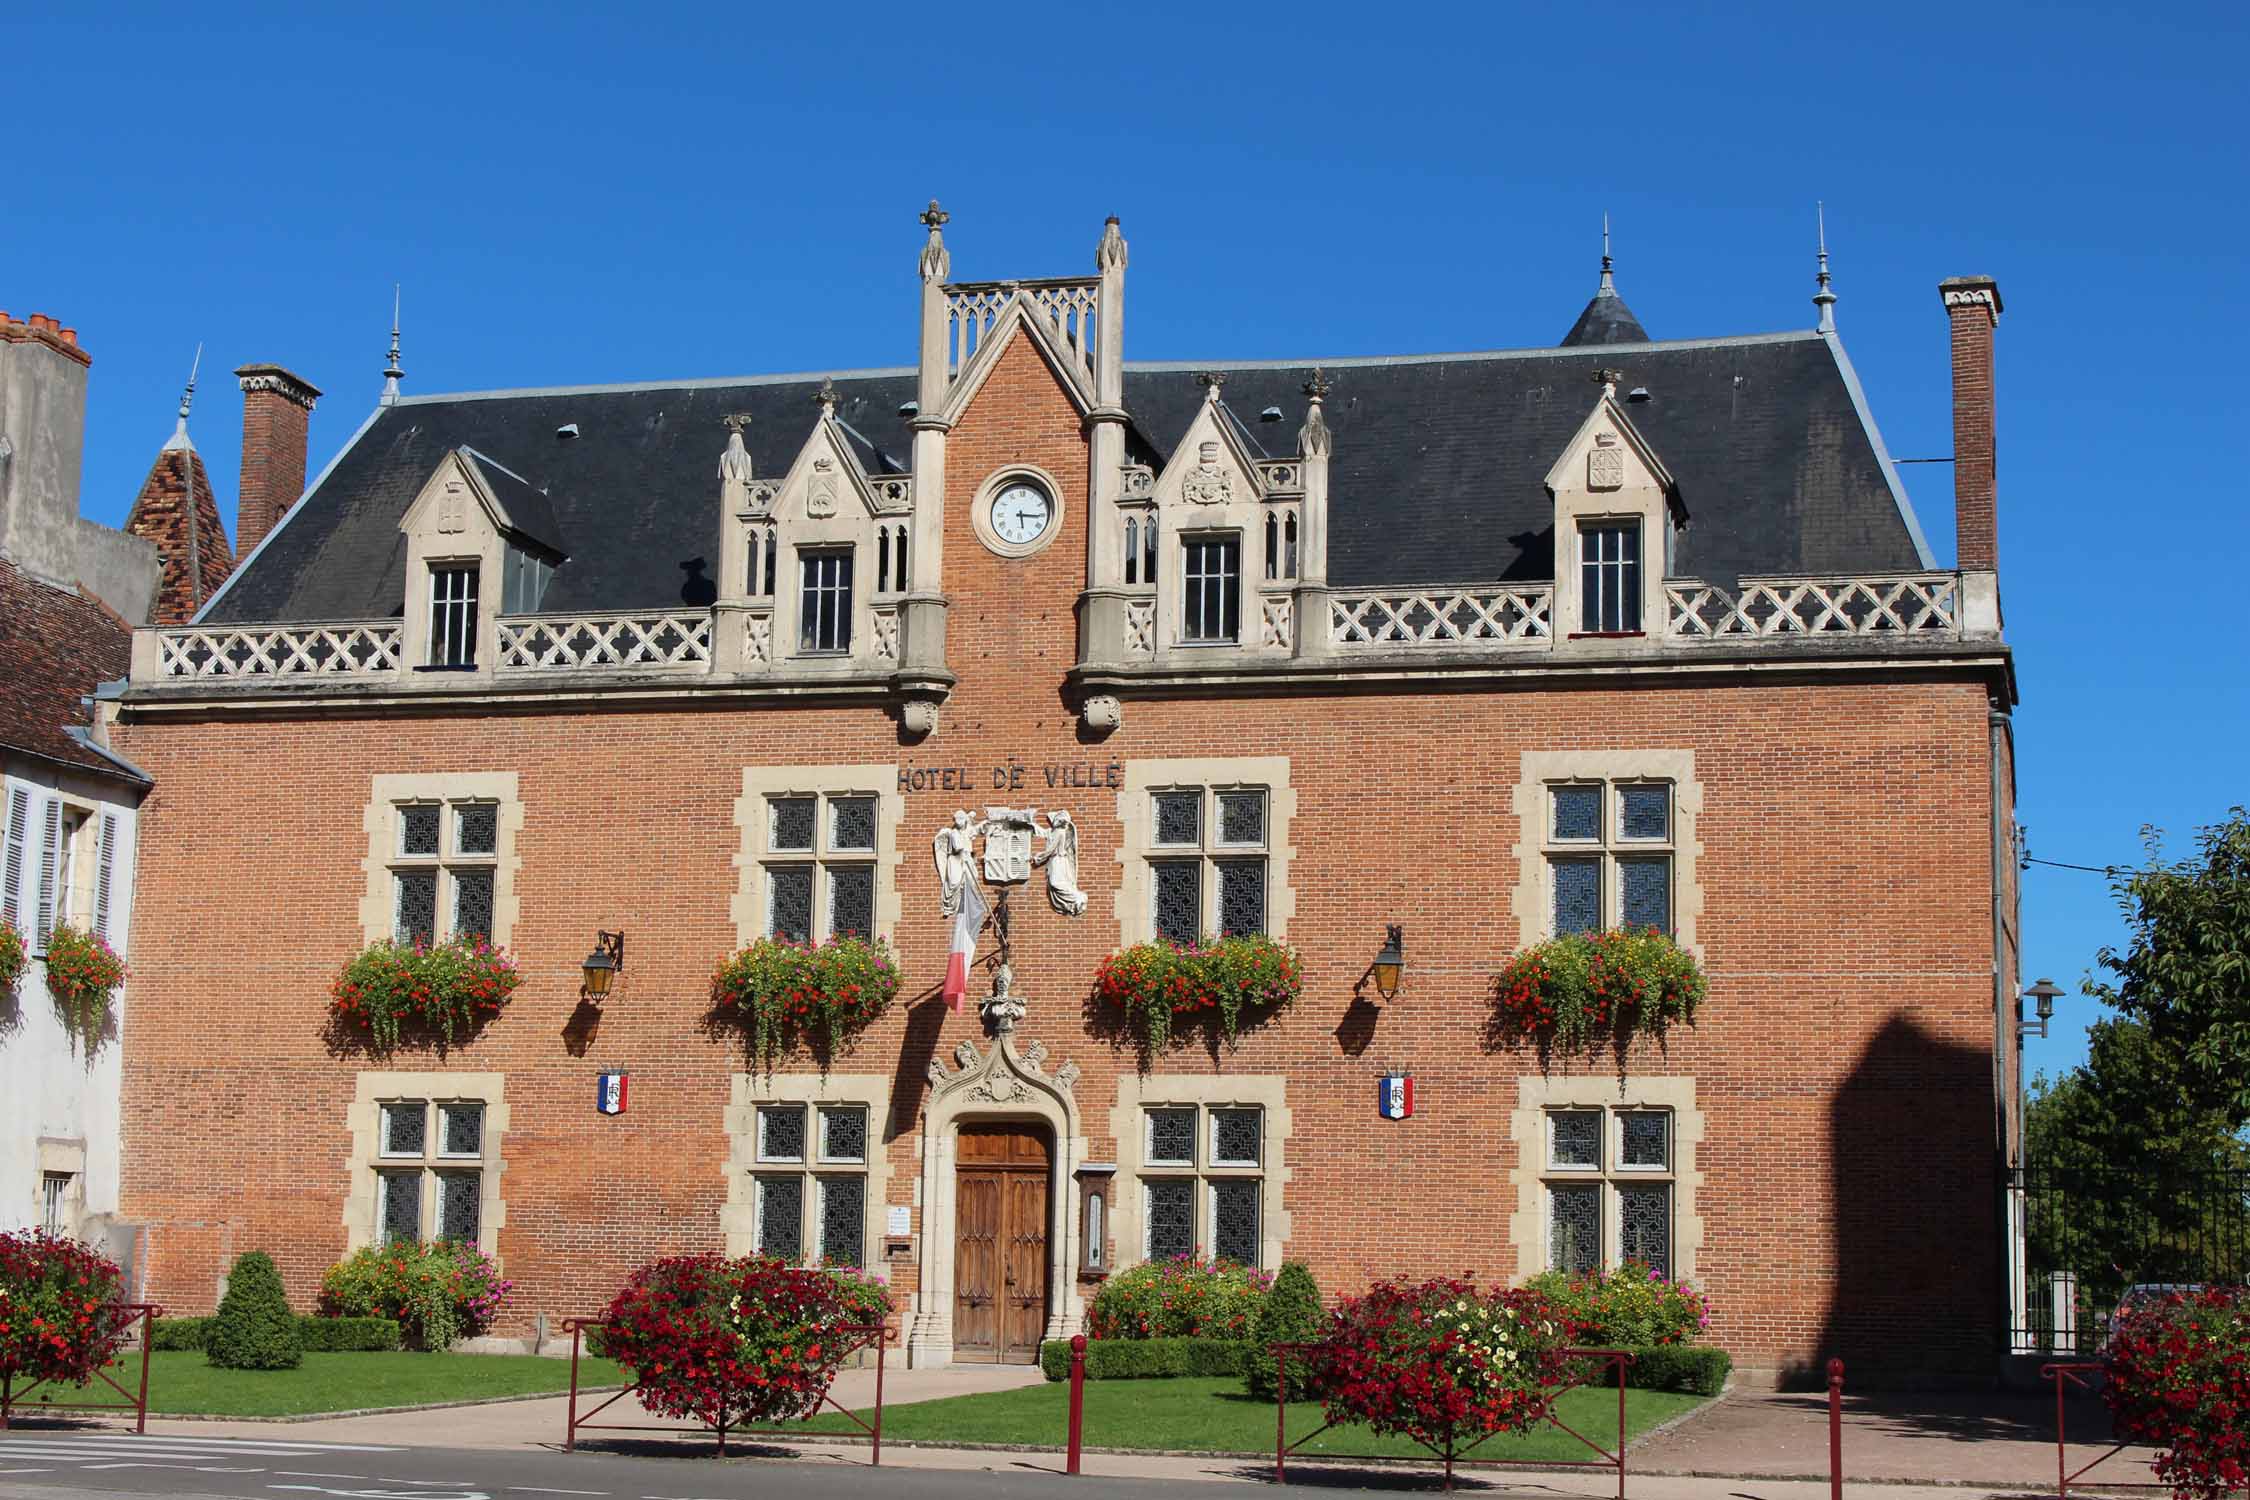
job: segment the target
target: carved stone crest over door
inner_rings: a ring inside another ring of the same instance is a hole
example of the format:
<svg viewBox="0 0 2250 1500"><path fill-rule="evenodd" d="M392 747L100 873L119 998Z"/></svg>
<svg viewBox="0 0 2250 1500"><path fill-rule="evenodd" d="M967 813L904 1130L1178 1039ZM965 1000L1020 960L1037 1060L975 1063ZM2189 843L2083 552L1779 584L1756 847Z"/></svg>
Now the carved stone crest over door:
<svg viewBox="0 0 2250 1500"><path fill-rule="evenodd" d="M961 1126L957 1154L954 1355L961 1362L1033 1363L1047 1323L1050 1143L1043 1127L1011 1124Z"/></svg>

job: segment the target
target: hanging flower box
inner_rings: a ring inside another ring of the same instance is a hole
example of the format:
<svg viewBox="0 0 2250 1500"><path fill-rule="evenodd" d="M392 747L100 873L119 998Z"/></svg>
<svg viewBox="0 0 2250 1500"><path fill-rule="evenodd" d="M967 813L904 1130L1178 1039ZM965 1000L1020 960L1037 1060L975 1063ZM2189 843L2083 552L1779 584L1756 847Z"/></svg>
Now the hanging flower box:
<svg viewBox="0 0 2250 1500"><path fill-rule="evenodd" d="M1494 1031L1500 1042L1528 1039L1569 1052L1589 1050L1604 1042L1623 1044L1636 1034L1662 1038L1673 1023L1691 1023L1707 992L1707 980L1692 954L1658 929L1619 929L1572 935L1539 943L1518 953L1493 981Z"/></svg>
<svg viewBox="0 0 2250 1500"><path fill-rule="evenodd" d="M90 1052L100 1044L109 1027L113 994L127 976L126 964L100 935L63 922L50 930L45 958L46 984L68 1033Z"/></svg>
<svg viewBox="0 0 2250 1500"><path fill-rule="evenodd" d="M1141 1044L1144 1058L1163 1050L1176 1032L1203 1019L1215 1019L1223 1037L1231 1044L1247 1018L1254 1022L1292 1006L1302 991L1303 961L1294 949L1262 935L1223 939L1207 947L1160 942L1141 943L1104 958L1094 982L1097 1000L1117 1008Z"/></svg>
<svg viewBox="0 0 2250 1500"><path fill-rule="evenodd" d="M376 1052L389 1053L407 1036L422 1032L438 1040L441 1049L479 1030L505 1008L522 978L513 957L479 937L405 946L388 940L371 945L347 962L331 989L332 1020L348 1034L362 1035Z"/></svg>
<svg viewBox="0 0 2250 1500"><path fill-rule="evenodd" d="M770 1067L784 1052L802 1043L824 1063L887 1010L899 990L899 971L885 943L844 936L817 946L776 938L762 938L721 961L712 980L712 1004L720 1018L742 1030L750 1056Z"/></svg>
<svg viewBox="0 0 2250 1500"><path fill-rule="evenodd" d="M0 920L0 1011L12 1012L16 999L17 984L28 961L28 950L21 933L11 924Z"/></svg>

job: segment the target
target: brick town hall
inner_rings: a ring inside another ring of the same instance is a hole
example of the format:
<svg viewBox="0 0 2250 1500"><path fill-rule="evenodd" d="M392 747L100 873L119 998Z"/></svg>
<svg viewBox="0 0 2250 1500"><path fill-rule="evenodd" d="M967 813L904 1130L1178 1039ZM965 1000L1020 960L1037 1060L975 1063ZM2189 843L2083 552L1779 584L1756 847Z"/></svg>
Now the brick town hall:
<svg viewBox="0 0 2250 1500"><path fill-rule="evenodd" d="M1331 1294L1401 1273L1510 1277L1637 1256L1709 1290L1716 1340L1752 1378L1840 1352L1882 1367L1989 1372L2005 1328L2017 1059L2011 654L2000 633L1990 369L2001 298L1989 279L1947 280L1959 525L1952 567L1925 540L1837 331L1824 269L1814 329L1653 340L1603 279L1559 348L1185 364L1124 359L1127 244L1112 219L1086 277L958 282L935 203L919 255L918 361L896 369L409 396L393 368L378 405L298 500L312 386L274 365L250 375L244 560L191 621L136 631L130 679L102 702L113 748L146 774L123 1046L123 1220L138 1226L146 1294L183 1314L207 1308L234 1254L270 1250L302 1306L331 1262L380 1236L465 1236L498 1255L519 1290L503 1336L598 1310L631 1267L662 1253L763 1248L887 1274L912 1362L1020 1360L1079 1325L1096 1276L1147 1257L1202 1249L1273 1267L1303 1257ZM1669 929L1710 976L1696 1025L1587 1059L1493 1039L1493 974L1529 942L1623 923ZM716 961L762 935L881 937L904 970L899 1002L823 1072L801 1053L766 1071L705 1024ZM1143 1062L1089 998L1097 965L1124 944L1264 931L1302 952L1302 997L1231 1048L1200 1031ZM372 940L479 932L508 948L526 977L506 1012L450 1049L339 1047L323 1024L339 966ZM992 839L1012 829L1065 856L1013 888L1011 973L980 967L960 1012L936 998L947 960L946 853L956 811L971 814L956 866L994 898ZM598 1009L581 998L581 961L598 932L623 931L624 967ZM1366 977L1397 924L1404 969L1387 998ZM1411 1115L1378 1113L1378 1079L1412 1075ZM628 1075L624 1112L596 1110L597 1077Z"/></svg>

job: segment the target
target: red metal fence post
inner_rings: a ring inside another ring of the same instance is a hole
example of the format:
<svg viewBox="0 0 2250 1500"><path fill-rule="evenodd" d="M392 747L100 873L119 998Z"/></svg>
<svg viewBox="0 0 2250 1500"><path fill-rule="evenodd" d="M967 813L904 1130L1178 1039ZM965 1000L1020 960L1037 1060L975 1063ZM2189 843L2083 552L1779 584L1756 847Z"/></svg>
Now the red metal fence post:
<svg viewBox="0 0 2250 1500"><path fill-rule="evenodd" d="M2049 1369L2055 1382L2058 1482L2058 1497L2062 1500L2068 1500L2068 1470L2066 1438L2064 1396L2065 1392L2065 1378L2060 1369L2050 1365Z"/></svg>
<svg viewBox="0 0 2250 1500"><path fill-rule="evenodd" d="M1827 1363L1829 1403L1829 1451L1831 1494L1832 1500L1842 1500L1843 1488L1843 1476L1841 1454L1841 1400L1844 1377L1844 1363L1840 1358L1832 1357Z"/></svg>
<svg viewBox="0 0 2250 1500"><path fill-rule="evenodd" d="M1069 1392L1068 1441L1066 1472L1072 1475L1080 1475L1083 1426L1083 1396L1085 1372L1086 1335L1073 1335L1070 1344L1071 1356Z"/></svg>
<svg viewBox="0 0 2250 1500"><path fill-rule="evenodd" d="M1275 1483L1286 1483L1285 1465L1287 1378L1287 1351L1277 1344L1274 1351L1277 1364Z"/></svg>
<svg viewBox="0 0 2250 1500"><path fill-rule="evenodd" d="M871 1433L871 1467L880 1467L881 1435L884 1407L884 1383L888 1329L886 1325L878 1328L875 1341L877 1358L874 1421Z"/></svg>
<svg viewBox="0 0 2250 1500"><path fill-rule="evenodd" d="M155 1308L145 1303L141 1308L141 1358L136 1433L145 1436L148 1405L148 1384L149 1362L152 1350L152 1320Z"/></svg>
<svg viewBox="0 0 2250 1500"><path fill-rule="evenodd" d="M582 1325L573 1319L572 1325L573 1341L571 1361L569 1402L566 1413L566 1433L565 1452L574 1452L575 1435L577 1420L576 1406L578 1394L579 1355L582 1338Z"/></svg>

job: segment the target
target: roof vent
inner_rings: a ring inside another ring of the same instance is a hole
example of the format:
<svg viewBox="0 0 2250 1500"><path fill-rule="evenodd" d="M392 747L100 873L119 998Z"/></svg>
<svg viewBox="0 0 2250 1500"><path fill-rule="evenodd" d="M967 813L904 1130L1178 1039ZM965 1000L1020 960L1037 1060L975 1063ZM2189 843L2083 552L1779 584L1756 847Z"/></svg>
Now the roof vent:
<svg viewBox="0 0 2250 1500"><path fill-rule="evenodd" d="M1646 387L1634 387L1628 392L1627 401L1635 403L1644 403L1651 400L1651 394Z"/></svg>
<svg viewBox="0 0 2250 1500"><path fill-rule="evenodd" d="M560 439L575 439L580 435L578 424L573 422L560 425L556 430L556 436Z"/></svg>
<svg viewBox="0 0 2250 1500"><path fill-rule="evenodd" d="M907 401L898 407L898 415L903 418L910 418L919 415L919 401Z"/></svg>
<svg viewBox="0 0 2250 1500"><path fill-rule="evenodd" d="M1282 420L1283 414L1280 406L1268 406L1260 411L1260 421L1274 423Z"/></svg>

